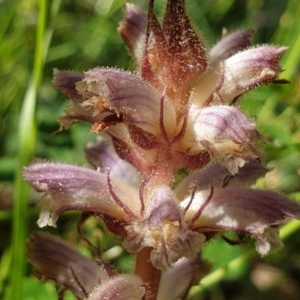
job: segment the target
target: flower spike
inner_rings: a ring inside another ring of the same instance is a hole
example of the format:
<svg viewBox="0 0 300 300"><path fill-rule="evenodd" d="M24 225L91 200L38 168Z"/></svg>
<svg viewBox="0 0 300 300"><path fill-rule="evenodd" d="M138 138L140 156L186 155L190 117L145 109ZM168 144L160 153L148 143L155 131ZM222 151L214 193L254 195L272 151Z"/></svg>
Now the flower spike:
<svg viewBox="0 0 300 300"><path fill-rule="evenodd" d="M201 37L194 30L187 15L184 0L168 0L162 21L155 15L154 0L149 0L148 15L131 4L126 4L125 19L119 24L118 31L136 62L136 73L102 67L97 67L83 73L54 70L53 85L73 102L59 122L64 129L77 120L91 123L91 132L99 135L96 145L89 144L84 150L91 168L36 161L23 169L23 178L38 191L44 194L41 204L42 209L38 222L38 226L55 225L58 218L64 211L77 210L87 216L94 215L101 219L108 230L122 239L122 244L127 251L137 256L134 274L119 274L111 268L98 269L94 262L81 256L77 252L58 240L44 235L34 235L29 242L29 258L38 271L72 291L78 299L162 300L167 296L169 300L185 299L192 285L203 276L200 269L207 273L208 267L199 260L199 250L216 235L231 231L254 238L258 252L264 255L281 246L278 231L280 225L294 218L300 218L300 205L283 196L271 191L250 188L267 171L261 164L263 151L258 147L261 137L254 119L247 117L238 106L237 100L250 90L264 84L285 82L279 76L282 69L278 63L287 48L267 45L251 46L253 30L242 30L227 34L224 30L222 39L209 51Z"/></svg>

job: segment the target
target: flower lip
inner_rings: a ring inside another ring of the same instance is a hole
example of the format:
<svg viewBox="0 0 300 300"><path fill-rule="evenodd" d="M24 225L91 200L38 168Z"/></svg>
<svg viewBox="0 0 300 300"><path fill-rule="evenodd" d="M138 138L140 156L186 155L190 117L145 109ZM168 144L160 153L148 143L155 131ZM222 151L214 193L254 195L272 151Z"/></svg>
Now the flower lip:
<svg viewBox="0 0 300 300"><path fill-rule="evenodd" d="M290 219L300 217L300 205L291 200L274 192L269 191L248 189L228 187L229 188L215 188L212 192L208 190L199 191L194 194L192 199L187 198L179 204L185 212L184 217L185 221L193 226L194 230L204 233L233 230L232 231L248 233L256 239L258 251L263 255L267 254L272 248L277 248L281 246L276 227L284 223Z"/></svg>
<svg viewBox="0 0 300 300"><path fill-rule="evenodd" d="M249 187L256 182L258 178L263 176L268 171L261 164L260 160L256 159L246 158L246 162L244 166L240 167L237 173L233 175L225 166L217 163L212 163L206 167L196 170L192 172L186 177L181 180L174 190L178 198L179 199L183 199L189 194L192 187L196 187L198 191L199 190L204 190L208 189L212 186L215 188L234 187L245 188Z"/></svg>
<svg viewBox="0 0 300 300"><path fill-rule="evenodd" d="M227 166L231 173L235 174L244 163L246 158L250 157L254 158L258 157L260 153L256 146L259 135L256 130L255 123L250 120L235 107L223 105L200 108L192 106L189 113L188 126L184 137L181 142L181 147L186 149L189 153L194 155L205 150L210 154L211 158Z"/></svg>
<svg viewBox="0 0 300 300"><path fill-rule="evenodd" d="M200 261L198 257L191 258L193 259L182 258L170 267L167 271L163 272L161 279L158 293L157 300L165 300L166 295L168 295L169 299L175 300L176 299L186 299L188 292L192 285L200 283L200 277L205 274L209 270L209 266L204 261Z"/></svg>
<svg viewBox="0 0 300 300"><path fill-rule="evenodd" d="M55 226L58 215L67 210L79 210L92 213L98 215L107 215L120 222L127 223L134 217L140 214L140 203L137 191L119 178L112 178L106 174L85 168L61 164L49 163L34 163L24 169L23 174L26 181L32 184L37 191L44 192L48 195L42 199L42 210L38 223L40 227L48 225ZM121 201L118 195L122 195Z"/></svg>
<svg viewBox="0 0 300 300"><path fill-rule="evenodd" d="M83 74L77 72L67 71L61 71L55 68L53 71L53 79L52 83L54 87L58 89L64 94L71 99L76 101L77 100L81 100L81 96L78 93L74 87L75 87L76 82L78 82L84 78Z"/></svg>
<svg viewBox="0 0 300 300"><path fill-rule="evenodd" d="M90 108L96 112L106 112L117 116L118 117L123 117L126 122L134 125L153 135L158 136L159 132L160 100L162 96L157 90L137 76L130 73L117 70L102 68L95 68L85 73L83 80L76 83L76 89L83 99L82 104L85 109Z"/></svg>
<svg viewBox="0 0 300 300"><path fill-rule="evenodd" d="M249 48L243 51L241 51L223 61L223 73L224 81L221 88L219 90L215 95L214 102L231 102L249 90L259 86L259 85L266 84L276 81L278 76L281 71L281 68L278 63L287 48L280 46L280 47L265 45Z"/></svg>

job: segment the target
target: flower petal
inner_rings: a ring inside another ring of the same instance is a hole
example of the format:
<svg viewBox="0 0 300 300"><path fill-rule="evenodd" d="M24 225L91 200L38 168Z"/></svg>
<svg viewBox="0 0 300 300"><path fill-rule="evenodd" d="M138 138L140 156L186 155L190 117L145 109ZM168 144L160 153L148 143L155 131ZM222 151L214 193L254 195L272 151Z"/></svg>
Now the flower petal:
<svg viewBox="0 0 300 300"><path fill-rule="evenodd" d="M231 186L236 187L248 187L252 184L254 184L257 179L265 174L268 171L264 168L263 168L259 160L255 159L250 159L243 166L238 169L238 173L234 174L230 173L227 168L220 164L212 164L205 168L200 169L193 172L187 177L183 179L175 189L176 194L179 199L182 199L187 196L191 188L195 187L199 190L207 189L211 187L215 188L219 188Z"/></svg>
<svg viewBox="0 0 300 300"><path fill-rule="evenodd" d="M150 257L152 263L157 269L164 270L172 264L182 257L194 257L197 253L199 248L203 243L205 238L202 234L189 230L183 221L181 212L174 195L169 187L165 186L161 186L153 192L146 209L144 219L138 222L134 222L126 227L128 235L123 243L127 250L134 253L139 251L143 248L148 247L153 248Z"/></svg>
<svg viewBox="0 0 300 300"><path fill-rule="evenodd" d="M61 91L65 95L73 101L73 106L66 111L66 115L60 118L60 124L62 128L65 128L77 121L80 120L87 122L93 123L104 118L103 113L99 112L96 112L90 108L83 108L82 103L84 100L82 96L78 92L76 89L76 83L80 81L84 78L84 75L80 73L68 71L61 71L57 69L54 69L53 86Z"/></svg>
<svg viewBox="0 0 300 300"><path fill-rule="evenodd" d="M186 222L191 222L194 229L202 233L206 232L225 231L232 230L238 232L246 232L253 236L257 241L257 250L263 255L267 254L272 248L276 248L280 246L280 241L275 227L283 223L292 218L300 217L300 206L293 201L279 194L270 191L232 188L218 188L211 191L206 190L195 193L192 199L186 199L179 205L186 211L185 216Z"/></svg>
<svg viewBox="0 0 300 300"><path fill-rule="evenodd" d="M52 235L40 232L34 232L31 236L27 246L27 255L29 260L33 265L37 276L44 280L45 278L54 280L59 284L72 291L79 299L83 299L92 291L94 287L98 285L103 281L108 279L108 274L104 267L99 266L99 264L85 257L78 252L63 241Z"/></svg>
<svg viewBox="0 0 300 300"><path fill-rule="evenodd" d="M222 102L227 101L231 101L245 92L258 86L264 84L274 81L281 71L281 69L278 63L287 48L286 47L264 46L252 48L240 52L225 60L224 63L224 82L222 87L216 95L216 101L220 98Z"/></svg>
<svg viewBox="0 0 300 300"><path fill-rule="evenodd" d="M239 31L231 32L233 33L223 35L222 39L211 49L210 54L210 61L211 63L220 61L225 59L229 57L238 52L247 48L251 45L251 40L253 36L254 31L252 30L237 30Z"/></svg>
<svg viewBox="0 0 300 300"><path fill-rule="evenodd" d="M77 82L83 79L83 74L81 73L70 71L61 71L57 69L53 69L53 79L52 83L54 87L61 91L61 92L69 98L75 100L81 100L82 97L79 95L75 87L76 82Z"/></svg>
<svg viewBox="0 0 300 300"><path fill-rule="evenodd" d="M93 291L87 298L87 300L97 300L101 299L110 300L122 300L126 299L131 300L142 300L145 293L145 287L143 282L138 276L129 274L124 274L118 275L112 277L104 283L96 287Z"/></svg>
<svg viewBox="0 0 300 300"><path fill-rule="evenodd" d="M108 182L107 175L91 170L85 168L62 164L46 163L34 163L24 169L23 174L24 178L28 182L39 192L45 192L48 196L43 199L41 214L38 223L40 227L48 225L55 226L56 221L60 213L69 210L78 210L92 213L100 215L107 215L120 221L128 221L128 216L123 208L129 203L124 204L127 200L137 214L139 211L139 203L134 200L138 201L137 192L130 194L133 190L124 183L114 180L114 185L116 188L115 194L122 195L123 206L112 199L111 191Z"/></svg>
<svg viewBox="0 0 300 300"><path fill-rule="evenodd" d="M160 136L160 126L161 104L162 95L147 83L137 76L129 73L117 70L101 68L95 68L85 73L84 79L76 84L76 88L78 92L85 100L83 104L85 108L91 108L95 113L104 112L111 114L120 119L120 122L124 121L133 125L155 136ZM164 103L164 109L167 111L172 111L172 105L165 98Z"/></svg>
<svg viewBox="0 0 300 300"><path fill-rule="evenodd" d="M129 185L134 186L138 186L141 180L141 177L133 166L119 157L114 148L111 138L103 135L98 137L96 144L88 144L85 148L87 159L90 163L96 169L100 168L102 172L106 173L109 170L117 177L128 183Z"/></svg>
<svg viewBox="0 0 300 300"><path fill-rule="evenodd" d="M186 299L188 292L192 285L199 283L201 277L208 271L209 267L197 257L190 259L182 258L170 267L167 271L163 272L161 278L157 298L157 300L165 300L168 294L168 300Z"/></svg>
<svg viewBox="0 0 300 300"><path fill-rule="evenodd" d="M188 120L188 125L182 145L187 148L190 154L195 154L205 150L209 152L212 158L227 166L230 172L235 173L244 163L246 158L253 157L257 157L259 153L255 148L255 144L259 136L255 128L255 123L251 121L235 107L229 106L212 106L199 109L191 108Z"/></svg>
<svg viewBox="0 0 300 300"><path fill-rule="evenodd" d="M213 99L214 93L218 91L221 87L221 83L222 79L220 73L220 64L211 64L201 76L198 76L194 81L193 85L193 89L190 96L190 100L193 105L199 107L203 107L209 105Z"/></svg>
<svg viewBox="0 0 300 300"><path fill-rule="evenodd" d="M119 24L118 31L131 52L140 65L145 45L146 32L147 26L147 16L143 13L135 6L129 3L126 3L126 12L125 19Z"/></svg>

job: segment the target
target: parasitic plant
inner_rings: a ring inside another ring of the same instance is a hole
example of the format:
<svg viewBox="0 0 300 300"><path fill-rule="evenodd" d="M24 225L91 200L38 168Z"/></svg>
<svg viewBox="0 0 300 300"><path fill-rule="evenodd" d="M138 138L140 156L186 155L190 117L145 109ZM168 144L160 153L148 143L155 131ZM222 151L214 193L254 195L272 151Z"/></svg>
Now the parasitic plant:
<svg viewBox="0 0 300 300"><path fill-rule="evenodd" d="M36 233L31 236L28 246L28 257L42 278L52 279L74 293L78 299L185 299L191 286L207 271L207 265L198 258L201 247L219 233L233 231L240 235L247 234L255 239L257 251L263 255L281 246L278 234L278 226L290 219L300 216L300 206L284 196L265 190L250 189L250 185L266 172L261 165L262 150L259 144L261 137L256 128L255 121L247 117L239 108L239 98L248 91L260 85L276 82L281 71L279 61L285 51L286 47L265 45L255 47L251 46L252 30L242 30L227 34L209 51L191 26L185 11L184 0L169 0L161 24L156 17L153 8L154 0L150 1L147 15L131 4L126 4L126 16L119 26L118 30L136 61L137 68L135 73L100 67L82 73L54 70L53 85L72 100L72 105L60 121L61 127L65 128L77 121L92 123L92 132L99 134L97 143L86 147L85 152L91 168L48 162L35 162L23 169L23 176L36 190L45 194L41 202L41 211L38 223L40 227L55 226L59 215L66 211L75 210L101 218L111 232L121 237L124 248L137 256L134 274L120 274L106 263L97 263L81 255L64 242L47 234Z"/></svg>

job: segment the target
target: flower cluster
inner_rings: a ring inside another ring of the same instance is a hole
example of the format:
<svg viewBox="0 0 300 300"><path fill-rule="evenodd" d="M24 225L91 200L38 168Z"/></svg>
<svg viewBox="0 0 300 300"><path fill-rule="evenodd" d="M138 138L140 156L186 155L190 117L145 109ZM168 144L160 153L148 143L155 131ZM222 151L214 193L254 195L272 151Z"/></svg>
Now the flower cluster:
<svg viewBox="0 0 300 300"><path fill-rule="evenodd" d="M38 223L42 227L48 225L54 226L60 214L68 210L77 210L100 217L114 234L122 236L124 246L130 253L147 253L152 267L162 273L159 290L149 292L149 282L137 269L136 275L112 275L106 270L106 279L91 261L87 264L97 275L88 275L94 280L86 280L78 264L67 266L62 263L67 270L61 272L76 279L75 284L82 286L88 281L85 295L71 287L79 298L102 299L99 295L106 295L107 299L112 299L110 292L113 288L135 293L126 299L140 299L145 292L147 299L159 299L159 295L165 288L174 268L183 270L194 261L204 243L220 232L231 231L250 235L255 239L258 252L264 255L281 245L278 235L278 226L289 219L300 216L300 207L292 201L271 191L249 189L249 185L266 172L260 163L261 151L258 146L260 138L255 122L243 114L238 107L238 100L245 92L260 85L275 82L281 70L278 62L287 48L267 45L251 47L252 30L244 30L226 34L210 51L206 50L203 41L196 35L185 12L184 0L168 0L163 22L159 22L154 13L152 0L147 15L131 4L126 4L126 15L118 30L138 64L136 73L99 67L83 73L55 70L52 84L73 101L72 105L61 120L61 127L65 128L77 120L92 123L92 131L99 134L97 145L86 146L87 157L93 169L56 163L36 162L24 169L24 178L37 190L46 194L42 201L42 209ZM42 258L39 243L49 243L50 237L38 235L33 238L29 247L29 257L48 278L59 278L60 266L51 273L46 266L49 261ZM186 294L192 280L187 280L187 284L174 295L174 299L181 298ZM76 261L74 250L66 250L70 257ZM59 248L68 247L55 240ZM196 274L195 269L191 268L191 278ZM169 284L169 294L173 288Z"/></svg>

